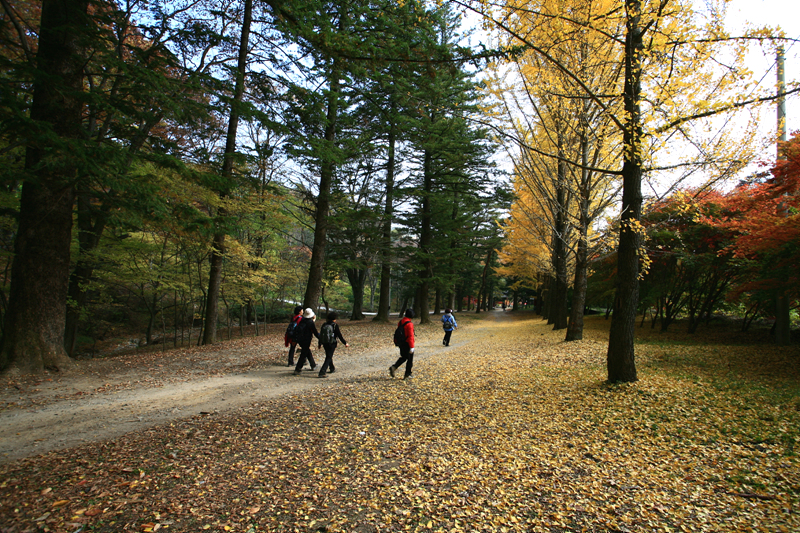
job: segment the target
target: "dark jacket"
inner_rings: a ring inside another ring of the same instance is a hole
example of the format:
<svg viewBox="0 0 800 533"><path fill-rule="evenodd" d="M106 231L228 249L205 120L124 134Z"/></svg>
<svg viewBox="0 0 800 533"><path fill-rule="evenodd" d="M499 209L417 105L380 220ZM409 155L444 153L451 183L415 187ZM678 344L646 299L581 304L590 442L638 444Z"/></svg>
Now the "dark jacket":
<svg viewBox="0 0 800 533"><path fill-rule="evenodd" d="M298 344L303 348L309 348L313 337L319 338L319 334L316 328L314 319L308 318L303 318L298 324L297 326L300 330L297 340Z"/></svg>
<svg viewBox="0 0 800 533"><path fill-rule="evenodd" d="M335 338L336 339L340 340L343 344L347 344L347 342L343 337L340 330L339 325L335 322L330 323L333 325ZM323 343L320 338L319 346L317 347L322 347ZM335 340L333 344L337 344ZM328 324L327 321L326 324Z"/></svg>

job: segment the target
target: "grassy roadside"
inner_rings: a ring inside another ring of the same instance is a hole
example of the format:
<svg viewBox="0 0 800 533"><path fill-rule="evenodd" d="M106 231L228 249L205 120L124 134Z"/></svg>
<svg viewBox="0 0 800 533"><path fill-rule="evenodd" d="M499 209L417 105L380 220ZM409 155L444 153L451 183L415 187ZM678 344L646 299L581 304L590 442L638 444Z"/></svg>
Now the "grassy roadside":
<svg viewBox="0 0 800 533"><path fill-rule="evenodd" d="M383 373L331 384L316 391L262 402L233 415L198 417L136 433L116 440L20 461L0 468L0 531L400 531L800 531L800 461L797 452L800 411L797 348L779 350L766 345L720 344L731 336L682 338L643 331L637 351L640 382L621 386L605 385L605 322L600 316L588 319L585 340L569 344L537 318L505 316L479 319L465 316L468 327L456 333L453 346L417 363L414 381L389 380ZM435 341L438 335L432 325L421 333Z"/></svg>

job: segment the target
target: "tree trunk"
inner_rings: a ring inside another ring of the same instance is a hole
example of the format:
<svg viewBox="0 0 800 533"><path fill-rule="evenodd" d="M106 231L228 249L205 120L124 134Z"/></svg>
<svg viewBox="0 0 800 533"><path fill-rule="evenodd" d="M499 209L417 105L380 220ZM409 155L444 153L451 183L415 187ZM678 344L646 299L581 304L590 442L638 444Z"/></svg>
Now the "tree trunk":
<svg viewBox="0 0 800 533"><path fill-rule="evenodd" d="M374 321L385 322L389 321L391 275L391 259L392 255L391 244L391 226L393 218L394 183L395 165L396 127L392 119L388 135L388 153L385 190L386 197L385 201L382 237L380 285L380 294L378 308ZM395 110L393 104L392 109L393 115Z"/></svg>
<svg viewBox="0 0 800 533"><path fill-rule="evenodd" d="M327 121L324 134L326 149L326 155L321 165L319 191L315 213L315 227L307 286L303 306L307 308L316 309L320 298L324 273L325 251L327 241L328 219L330 208L330 194L335 166L332 153L336 138L336 128L339 109L339 93L341 86L339 60L334 60L330 76L330 85L327 104Z"/></svg>
<svg viewBox="0 0 800 533"><path fill-rule="evenodd" d="M420 272L421 282L417 294L417 305L419 310L420 324L430 323L428 296L429 288L429 282L433 274L432 258L430 256L433 237L432 222L431 199L433 194L432 155L427 149L424 156L424 168L422 202L422 210L420 236L420 246L423 268Z"/></svg>
<svg viewBox="0 0 800 533"><path fill-rule="evenodd" d="M363 312L364 289L367 270L365 269L345 269L351 286L353 294L353 307L350 320L363 320L365 317Z"/></svg>
<svg viewBox="0 0 800 533"><path fill-rule="evenodd" d="M572 304L570 315L569 324L567 330L566 341L582 340L582 335L584 323L584 310L586 301L588 256L587 235L586 231L589 227L583 228L582 226L577 248L575 270Z"/></svg>
<svg viewBox="0 0 800 533"><path fill-rule="evenodd" d="M568 230L567 226L568 200L566 192L566 163L560 158L557 164L556 207L553 242L554 270L554 279L552 285L550 315L547 319L553 323L553 330L567 329L568 323L567 319L568 315L567 304L568 293L567 276L567 244ZM562 133L558 131L558 153L563 157L562 140Z"/></svg>
<svg viewBox="0 0 800 533"><path fill-rule="evenodd" d="M225 182L229 182L233 175L233 167L236 150L236 139L240 114L239 107L243 99L245 80L245 74L249 49L248 43L252 16L252 0L245 0L244 11L233 97L229 118L226 140L226 144L221 174ZM216 340L219 290L221 286L226 234L222 229L218 229L213 238L206 307L206 317L202 345L213 344ZM220 206L217 213L218 220L221 225L227 214L226 210ZM223 190L219 192L222 199L227 195L229 190Z"/></svg>
<svg viewBox="0 0 800 533"><path fill-rule="evenodd" d="M74 180L79 163L72 156L82 151L76 144L82 137L81 124L84 56L80 41L92 33L87 0L43 0L37 55L37 69L30 115L30 120L40 123L44 131L50 130L55 138L44 143L32 138L27 146L25 165L27 175L33 177L22 185L18 228L15 243L8 311L5 318L4 336L0 350L0 370L12 365L21 371L38 373L47 368L67 369L72 363L64 349L64 333L70 262L70 252L73 208L75 195Z"/></svg>
<svg viewBox="0 0 800 533"><path fill-rule="evenodd" d="M638 230L642 204L641 183L642 173L641 150L641 115L640 111L642 31L639 24L641 5L640 0L626 0L627 18L627 29L625 49L625 81L623 97L626 121L623 137L623 183L622 206L616 285L607 356L608 382L633 382L638 380L635 363L634 338L636 315L639 296L639 258L638 253L640 237Z"/></svg>
<svg viewBox="0 0 800 533"><path fill-rule="evenodd" d="M543 318L547 318L547 324L550 325L555 323L554 317L555 311L554 297L555 293L555 278L553 275L549 275L545 281L544 290L542 291L543 305ZM555 255L553 261L555 265Z"/></svg>
<svg viewBox="0 0 800 533"><path fill-rule="evenodd" d="M588 158L589 145L586 135L581 135L581 156L582 166L579 205L579 230L575 262L575 272L573 286L573 295L569 321L567 330L566 341L582 340L587 286L589 209L591 200L589 192L591 175L588 169L589 157Z"/></svg>
<svg viewBox="0 0 800 533"><path fill-rule="evenodd" d="M491 263L494 250L490 248L487 255L484 267L482 273L478 299L476 303L476 313L480 312L482 307L486 308L485 307L486 290L487 288L488 271Z"/></svg>
<svg viewBox="0 0 800 533"><path fill-rule="evenodd" d="M205 310L205 324L202 341L203 345L213 344L216 340L216 336L218 313L218 297L221 285L225 248L225 233L217 233L214 235L210 260L209 281L206 297ZM219 216L224 216L221 212ZM224 211L220 208L220 212Z"/></svg>
<svg viewBox="0 0 800 533"><path fill-rule="evenodd" d="M154 292L152 298L151 304L146 307L148 307L149 317L148 324L146 330L145 345L149 346L153 344L153 332L158 312L158 297L157 288L154 288Z"/></svg>

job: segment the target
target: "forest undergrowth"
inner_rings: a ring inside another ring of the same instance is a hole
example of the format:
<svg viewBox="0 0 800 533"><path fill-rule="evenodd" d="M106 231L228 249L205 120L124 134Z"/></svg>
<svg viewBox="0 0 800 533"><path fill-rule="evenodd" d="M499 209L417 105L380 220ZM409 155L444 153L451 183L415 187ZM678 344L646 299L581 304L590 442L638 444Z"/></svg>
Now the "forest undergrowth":
<svg viewBox="0 0 800 533"><path fill-rule="evenodd" d="M347 531L352 532L449 531L604 531L800 531L800 382L797 347L779 348L709 328L692 337L642 328L636 350L640 381L619 386L604 383L608 322L601 317L588 317L584 341L568 343L536 316L490 313L480 318L463 317L476 334L456 331L453 345L439 356L418 360L412 381L392 380L386 372L335 382L318 389L264 401L231 413L192 417L116 439L25 459L0 467L0 531L104 532L121 531Z"/></svg>

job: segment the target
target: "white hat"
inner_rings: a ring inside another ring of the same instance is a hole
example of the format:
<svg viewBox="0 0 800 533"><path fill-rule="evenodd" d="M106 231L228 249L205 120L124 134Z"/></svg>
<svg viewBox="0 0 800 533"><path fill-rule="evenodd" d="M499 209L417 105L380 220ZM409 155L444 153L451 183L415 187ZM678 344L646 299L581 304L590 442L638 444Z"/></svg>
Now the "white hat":
<svg viewBox="0 0 800 533"><path fill-rule="evenodd" d="M311 308L306 308L303 313L303 318L315 318L315 314Z"/></svg>

